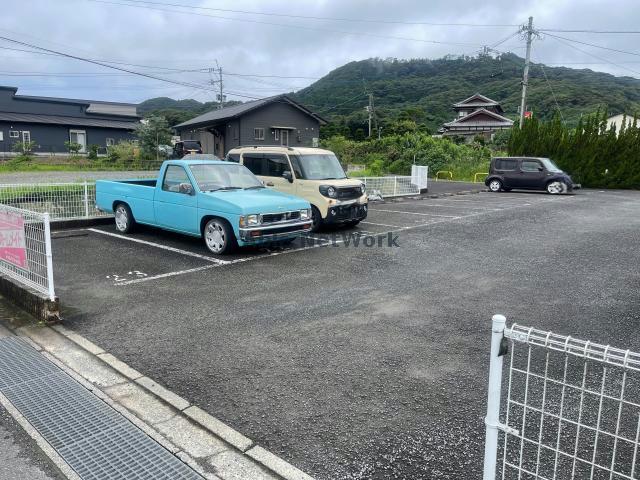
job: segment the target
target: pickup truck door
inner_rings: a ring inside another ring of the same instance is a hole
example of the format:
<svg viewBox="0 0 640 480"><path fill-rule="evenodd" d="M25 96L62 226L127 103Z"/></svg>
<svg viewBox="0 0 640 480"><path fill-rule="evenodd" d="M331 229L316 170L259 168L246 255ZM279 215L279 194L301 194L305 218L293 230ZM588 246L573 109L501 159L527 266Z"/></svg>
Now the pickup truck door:
<svg viewBox="0 0 640 480"><path fill-rule="evenodd" d="M154 212L157 225L164 228L197 234L199 233L199 227L197 215L197 198L194 186L183 166L177 165L168 165L156 190L154 200Z"/></svg>

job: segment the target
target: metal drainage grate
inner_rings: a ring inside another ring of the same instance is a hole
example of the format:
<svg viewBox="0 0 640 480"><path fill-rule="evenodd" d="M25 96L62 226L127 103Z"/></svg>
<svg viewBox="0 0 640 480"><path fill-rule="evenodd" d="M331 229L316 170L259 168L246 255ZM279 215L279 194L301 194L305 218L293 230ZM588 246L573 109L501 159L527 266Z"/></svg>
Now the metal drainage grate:
<svg viewBox="0 0 640 480"><path fill-rule="evenodd" d="M90 392L18 337L0 338L0 390L45 439L78 474L83 480L144 480L203 479L200 476L112 408Z"/></svg>

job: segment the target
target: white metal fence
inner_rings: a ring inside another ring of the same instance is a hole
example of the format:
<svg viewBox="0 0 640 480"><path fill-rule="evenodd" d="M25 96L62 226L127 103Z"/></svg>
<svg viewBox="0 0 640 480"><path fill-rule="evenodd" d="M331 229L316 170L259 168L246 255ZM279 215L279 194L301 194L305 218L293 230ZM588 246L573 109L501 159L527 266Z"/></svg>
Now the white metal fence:
<svg viewBox="0 0 640 480"><path fill-rule="evenodd" d="M507 479L529 480L592 479L639 479L638 452L640 433L640 354L633 352L518 325L507 328L504 316L496 315L493 320L486 428L484 480ZM510 357L506 366L508 377L506 396L501 392L504 356Z"/></svg>
<svg viewBox="0 0 640 480"><path fill-rule="evenodd" d="M48 213L39 213L0 204L0 272L48 296L52 301L55 297L49 217Z"/></svg>
<svg viewBox="0 0 640 480"><path fill-rule="evenodd" d="M419 194L421 190L427 188L428 171L428 167L414 165L412 168L412 176L406 176L365 177L359 177L365 184L366 189L368 193L378 192L384 197L389 197L411 195Z"/></svg>
<svg viewBox="0 0 640 480"><path fill-rule="evenodd" d="M43 213L47 212L52 220L60 220L106 216L108 215L95 209L95 183L89 182L81 183L58 183L36 184L0 184L0 204L6 205L31 211Z"/></svg>

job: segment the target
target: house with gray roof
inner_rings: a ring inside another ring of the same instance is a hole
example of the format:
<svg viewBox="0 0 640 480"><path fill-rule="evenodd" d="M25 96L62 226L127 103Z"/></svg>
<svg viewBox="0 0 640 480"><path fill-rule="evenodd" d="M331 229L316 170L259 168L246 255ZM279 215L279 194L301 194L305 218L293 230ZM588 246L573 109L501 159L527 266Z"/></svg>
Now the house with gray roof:
<svg viewBox="0 0 640 480"><path fill-rule="evenodd" d="M122 140L131 140L135 138L133 133L140 120L135 104L88 100L19 95L16 87L0 86L0 157L14 152L15 143L34 142L33 154L64 154L68 152L65 145L67 141L75 142L81 145L81 152L86 152L90 145L97 145L104 154L106 147L115 144Z"/></svg>
<svg viewBox="0 0 640 480"><path fill-rule="evenodd" d="M460 102L453 104L453 108L456 113L456 117L452 121L444 123L442 127L438 132L441 136L455 137L456 136L463 138L466 142L472 142L475 137L479 135L484 137L487 141L491 139L496 131L511 128L514 122L506 117L500 103L483 95L477 93Z"/></svg>
<svg viewBox="0 0 640 480"><path fill-rule="evenodd" d="M227 152L235 147L251 145L270 146L278 145L291 146L317 146L319 139L319 130L321 125L326 124L325 120L304 106L285 95L277 95L211 111L174 126L182 140L200 140L204 153L212 153L223 159Z"/></svg>

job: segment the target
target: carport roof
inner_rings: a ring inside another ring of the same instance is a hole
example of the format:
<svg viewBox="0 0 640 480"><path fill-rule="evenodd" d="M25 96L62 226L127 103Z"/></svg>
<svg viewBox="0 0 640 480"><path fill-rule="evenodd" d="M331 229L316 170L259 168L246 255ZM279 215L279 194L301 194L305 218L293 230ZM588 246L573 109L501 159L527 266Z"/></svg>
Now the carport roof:
<svg viewBox="0 0 640 480"><path fill-rule="evenodd" d="M87 117L76 117L53 115L36 114L0 112L0 121L31 123L53 124L60 125L112 128L133 130L139 122L135 121L124 121L100 119Z"/></svg>
<svg viewBox="0 0 640 480"><path fill-rule="evenodd" d="M278 95L247 102L242 104L215 110L206 113L198 116L192 119L174 126L174 128L181 130L191 127L200 127L209 124L214 124L234 118L238 117L250 111L275 102L287 103L301 110L305 113L315 118L322 124L328 123L323 118L309 110L301 104L296 102L285 95Z"/></svg>

